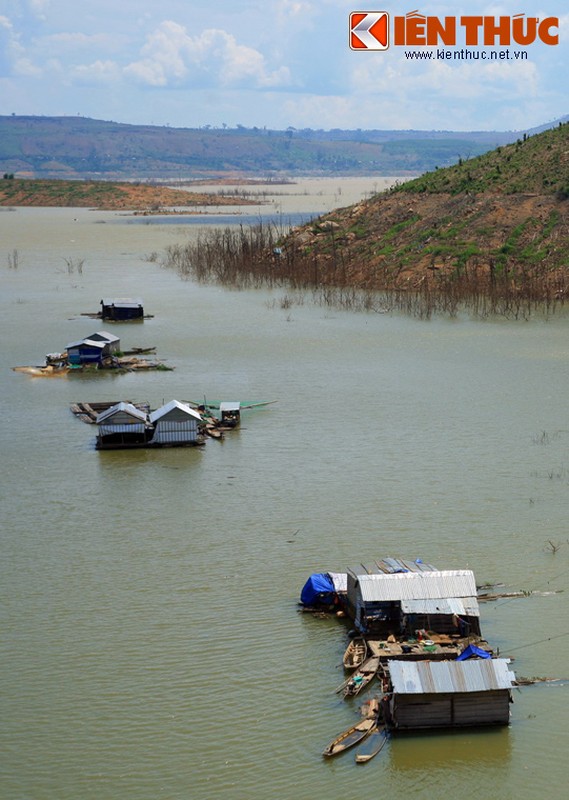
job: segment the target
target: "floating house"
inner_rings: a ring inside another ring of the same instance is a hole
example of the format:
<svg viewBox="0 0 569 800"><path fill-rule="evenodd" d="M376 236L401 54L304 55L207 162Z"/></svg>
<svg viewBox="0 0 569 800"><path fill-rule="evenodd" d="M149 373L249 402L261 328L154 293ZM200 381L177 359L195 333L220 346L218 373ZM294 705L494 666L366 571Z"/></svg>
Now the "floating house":
<svg viewBox="0 0 569 800"><path fill-rule="evenodd" d="M68 344L66 348L68 364L72 366L81 366L93 364L101 365L104 359L120 351L120 338L105 331L99 331L81 340ZM49 363L50 356L46 356L46 363Z"/></svg>
<svg viewBox="0 0 569 800"><path fill-rule="evenodd" d="M350 571L347 575L346 611L353 620L357 630L367 635L413 635L416 630L429 629L441 633L459 633L463 636L480 634L480 617L474 573L469 570L453 570L441 571L429 569L416 572L403 572L360 575Z"/></svg>
<svg viewBox="0 0 569 800"><path fill-rule="evenodd" d="M150 422L154 429L153 437L150 442L151 445L174 446L200 444L204 440L201 434L202 418L198 412L187 405L176 400L172 400L150 414Z"/></svg>
<svg viewBox="0 0 569 800"><path fill-rule="evenodd" d="M115 404L98 414L96 418L98 429L96 444L97 449L125 449L130 448L198 445L204 442L202 417L198 412L177 400L173 400L149 414L146 409L124 401Z"/></svg>
<svg viewBox="0 0 569 800"><path fill-rule="evenodd" d="M105 342L98 340L93 340L88 338L68 344L66 348L68 364L72 366L99 365L102 363L104 352L106 347Z"/></svg>
<svg viewBox="0 0 569 800"><path fill-rule="evenodd" d="M99 414L97 418L98 432L96 444L97 449L114 449L146 446L152 435L153 431L147 413L130 403L121 401Z"/></svg>
<svg viewBox="0 0 569 800"><path fill-rule="evenodd" d="M383 699L383 714L388 727L395 731L489 725L508 725L510 717L511 690L515 682L515 675L509 668L509 660L485 658L462 661L404 661L390 660L389 665L391 692Z"/></svg>
<svg viewBox="0 0 569 800"><path fill-rule="evenodd" d="M114 321L119 321L142 320L144 317L143 301L139 298L119 298L113 299L107 298L103 298L100 303L101 307L100 317L103 319Z"/></svg>
<svg viewBox="0 0 569 800"><path fill-rule="evenodd" d="M105 346L103 352L103 356L110 356L115 354L120 351L120 337L105 331L97 331L86 338L92 341L101 341Z"/></svg>

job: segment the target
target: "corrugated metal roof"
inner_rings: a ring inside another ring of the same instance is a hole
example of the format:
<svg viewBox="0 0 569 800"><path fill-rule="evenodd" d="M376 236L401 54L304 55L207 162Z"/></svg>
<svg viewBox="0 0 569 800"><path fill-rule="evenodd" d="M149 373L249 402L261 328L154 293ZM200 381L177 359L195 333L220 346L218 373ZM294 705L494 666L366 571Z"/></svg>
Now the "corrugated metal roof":
<svg viewBox="0 0 569 800"><path fill-rule="evenodd" d="M516 677L509 667L509 659L476 659L464 661L402 661L390 660L389 669L394 694L419 694L476 692L511 688Z"/></svg>
<svg viewBox="0 0 569 800"><path fill-rule="evenodd" d="M120 341L119 337L115 335L105 331L99 331L92 334L86 338L97 341L100 340L105 342L112 343Z"/></svg>
<svg viewBox="0 0 569 800"><path fill-rule="evenodd" d="M97 424L99 424L118 414L126 415L129 417L146 422L147 418L147 414L143 411L137 408L133 404L122 401L101 412L97 417Z"/></svg>
<svg viewBox="0 0 569 800"><path fill-rule="evenodd" d="M420 559L410 560L387 557L378 562L375 562L378 570L382 573L394 574L397 573L430 571L436 571L436 568L432 565L424 562ZM376 569L368 569L367 572L375 573Z"/></svg>
<svg viewBox="0 0 569 800"><path fill-rule="evenodd" d="M146 429L146 422L136 422L120 424L116 424L112 421L112 422L99 424L98 433L99 438L111 435L116 435L121 433L125 434L144 433Z"/></svg>
<svg viewBox="0 0 569 800"><path fill-rule="evenodd" d="M345 593L347 592L347 573L336 573L328 572L327 574L333 582L334 588L336 592Z"/></svg>
<svg viewBox="0 0 569 800"><path fill-rule="evenodd" d="M438 571L436 567L419 559L412 560L388 557L375 561L372 565L366 564L361 564L357 567L349 570L353 575L368 574L392 574L412 572Z"/></svg>
<svg viewBox="0 0 569 800"><path fill-rule="evenodd" d="M442 571L410 573L361 575L357 579L364 602L384 602L419 599L458 598L476 596L476 588L474 575L471 570L450 570Z"/></svg>
<svg viewBox="0 0 569 800"><path fill-rule="evenodd" d="M112 299L106 298L102 298L101 303L105 306L109 306L113 305L118 306L143 306L142 298L116 298Z"/></svg>
<svg viewBox="0 0 569 800"><path fill-rule="evenodd" d="M169 414L175 410L181 411L184 415L200 421L202 418L199 412L185 404L174 399L154 411L150 415L150 421L153 423Z"/></svg>
<svg viewBox="0 0 569 800"><path fill-rule="evenodd" d="M480 613L478 601L475 597L469 598L451 598L423 599L401 600L401 609L404 614L440 615L450 615L455 614L461 616L472 616L479 617Z"/></svg>
<svg viewBox="0 0 569 800"><path fill-rule="evenodd" d="M240 401L226 401L220 403L220 412L229 411L240 411Z"/></svg>
<svg viewBox="0 0 569 800"><path fill-rule="evenodd" d="M97 348L101 350L105 348L105 343L101 341L93 340L87 338L71 343L66 346L67 350L83 346L93 347Z"/></svg>

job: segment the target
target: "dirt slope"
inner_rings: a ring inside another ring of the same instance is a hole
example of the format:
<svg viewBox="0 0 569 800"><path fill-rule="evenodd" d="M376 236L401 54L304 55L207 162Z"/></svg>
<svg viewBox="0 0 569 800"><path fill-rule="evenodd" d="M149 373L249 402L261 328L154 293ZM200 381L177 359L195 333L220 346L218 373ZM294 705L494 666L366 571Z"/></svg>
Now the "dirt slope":
<svg viewBox="0 0 569 800"><path fill-rule="evenodd" d="M0 206L86 207L104 210L126 210L151 211L170 207L185 208L194 206L247 204L245 200L202 193L194 193L146 184L128 183L115 183L100 181L24 180L16 179L2 179L0 183Z"/></svg>

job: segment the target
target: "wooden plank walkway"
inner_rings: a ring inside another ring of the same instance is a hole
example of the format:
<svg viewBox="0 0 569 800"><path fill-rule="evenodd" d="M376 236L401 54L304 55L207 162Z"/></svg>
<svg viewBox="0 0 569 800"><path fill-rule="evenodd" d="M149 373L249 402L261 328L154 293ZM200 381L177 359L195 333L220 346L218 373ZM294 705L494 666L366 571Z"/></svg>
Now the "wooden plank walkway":
<svg viewBox="0 0 569 800"><path fill-rule="evenodd" d="M71 412L80 420L88 424L95 424L97 420L98 415L119 402L120 401L99 401L90 403L82 402L75 403L70 406ZM128 400L124 402L129 402L138 409L147 413L151 410L148 402L137 402Z"/></svg>

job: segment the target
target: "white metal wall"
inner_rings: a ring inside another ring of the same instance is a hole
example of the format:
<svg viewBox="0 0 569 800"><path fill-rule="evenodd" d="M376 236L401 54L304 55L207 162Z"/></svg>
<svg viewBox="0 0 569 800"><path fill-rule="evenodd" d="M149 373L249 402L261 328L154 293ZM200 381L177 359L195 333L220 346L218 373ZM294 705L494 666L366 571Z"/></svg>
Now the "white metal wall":
<svg viewBox="0 0 569 800"><path fill-rule="evenodd" d="M158 422L152 439L152 443L166 444L189 443L196 442L198 433L197 425L197 421L193 419L187 419L181 422L164 420Z"/></svg>

